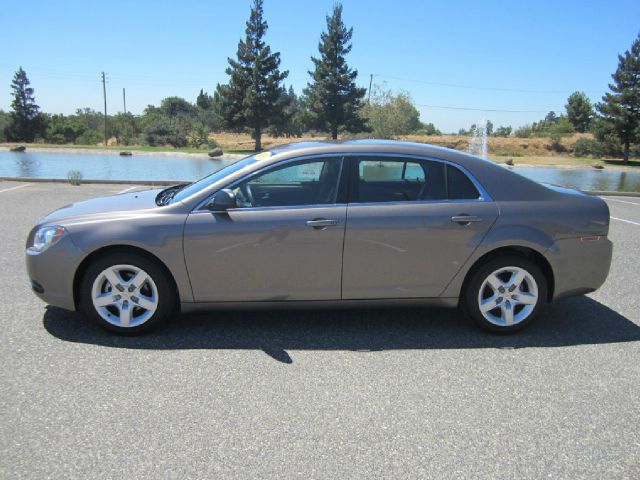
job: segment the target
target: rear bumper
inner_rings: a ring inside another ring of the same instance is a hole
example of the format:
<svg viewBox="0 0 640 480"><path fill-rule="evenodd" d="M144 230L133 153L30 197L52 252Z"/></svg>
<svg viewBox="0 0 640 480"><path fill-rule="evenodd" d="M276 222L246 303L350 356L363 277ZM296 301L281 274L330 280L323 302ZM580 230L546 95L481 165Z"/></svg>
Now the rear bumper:
<svg viewBox="0 0 640 480"><path fill-rule="evenodd" d="M555 280L553 300L595 291L603 285L608 275L611 263L613 246L611 241L606 237L602 236L597 240L583 240L576 238L558 240L545 254L550 263L553 271Z"/></svg>
<svg viewBox="0 0 640 480"><path fill-rule="evenodd" d="M69 234L54 245L42 253L36 254L26 253L26 265L30 286L35 295L48 304L71 310L76 310L73 289L74 276L78 266L85 255L72 241Z"/></svg>

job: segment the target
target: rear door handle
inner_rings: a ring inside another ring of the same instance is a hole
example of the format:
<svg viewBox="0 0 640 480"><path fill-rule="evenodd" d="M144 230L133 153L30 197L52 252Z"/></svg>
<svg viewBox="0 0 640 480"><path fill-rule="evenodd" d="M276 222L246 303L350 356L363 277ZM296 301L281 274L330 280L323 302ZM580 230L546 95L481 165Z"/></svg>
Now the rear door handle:
<svg viewBox="0 0 640 480"><path fill-rule="evenodd" d="M326 227L335 226L338 224L338 220L324 219L313 219L315 220L310 220L306 222L306 225L311 227L315 229L325 229Z"/></svg>
<svg viewBox="0 0 640 480"><path fill-rule="evenodd" d="M452 216L451 219L452 222L457 223L461 225L468 225L469 223L476 222L481 222L482 218L477 216L461 214L461 215Z"/></svg>

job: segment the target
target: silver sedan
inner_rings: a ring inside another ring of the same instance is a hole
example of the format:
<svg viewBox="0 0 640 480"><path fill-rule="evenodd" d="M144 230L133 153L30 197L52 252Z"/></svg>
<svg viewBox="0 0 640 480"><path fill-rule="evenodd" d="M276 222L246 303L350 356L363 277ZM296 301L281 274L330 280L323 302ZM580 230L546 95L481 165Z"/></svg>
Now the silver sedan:
<svg viewBox="0 0 640 480"><path fill-rule="evenodd" d="M291 144L245 158L194 183L94 199L67 206L43 218L28 235L26 252L27 269L32 289L44 302L67 309L79 310L105 328L120 333L140 333L155 327L181 310L281 307L432 305L458 307L481 326L497 333L518 330L533 320L546 302L597 290L607 278L613 246L608 239L609 211L603 200L574 190L537 184L501 166L457 151L419 144L373 140Z"/></svg>

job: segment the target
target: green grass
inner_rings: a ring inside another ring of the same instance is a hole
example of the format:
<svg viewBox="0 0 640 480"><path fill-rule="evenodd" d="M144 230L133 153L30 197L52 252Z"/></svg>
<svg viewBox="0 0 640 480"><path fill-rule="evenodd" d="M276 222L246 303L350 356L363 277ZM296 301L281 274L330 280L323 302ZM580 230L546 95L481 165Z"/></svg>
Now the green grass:
<svg viewBox="0 0 640 480"><path fill-rule="evenodd" d="M589 168L596 164L602 164L607 161L601 159L597 159L586 157L576 157L568 155L544 156L525 155L518 157L514 157L513 160L515 166L522 165L531 165L549 167L576 167ZM497 163L503 164L505 161L505 157L494 154L490 154L489 159Z"/></svg>
<svg viewBox="0 0 640 480"><path fill-rule="evenodd" d="M241 154L250 155L256 153L256 151L252 149L234 149L226 150L225 148L224 152L230 154Z"/></svg>
<svg viewBox="0 0 640 480"><path fill-rule="evenodd" d="M114 146L90 145L64 144L26 144L28 150L29 147L36 148L67 149L88 149L92 150L127 151L163 152L168 153L178 152L185 153L207 153L213 149L209 148L204 149L200 148L193 148L189 147L175 148L160 146L124 146L120 145ZM238 154L249 155L257 152L252 149L223 149L224 154ZM1 146L10 147L16 144L0 143Z"/></svg>
<svg viewBox="0 0 640 480"><path fill-rule="evenodd" d="M524 155L523 153L516 151L499 151L494 153L496 154L494 155L499 156L518 157L523 157Z"/></svg>

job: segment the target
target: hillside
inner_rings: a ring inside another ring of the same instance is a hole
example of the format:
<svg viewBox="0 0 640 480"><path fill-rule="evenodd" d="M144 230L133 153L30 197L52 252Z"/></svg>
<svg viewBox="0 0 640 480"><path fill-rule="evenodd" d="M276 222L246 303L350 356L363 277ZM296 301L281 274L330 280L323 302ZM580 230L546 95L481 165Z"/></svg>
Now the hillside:
<svg viewBox="0 0 640 480"><path fill-rule="evenodd" d="M546 137L526 138L506 137L489 137L489 151L491 156L519 157L540 156L566 156L567 152L559 153L553 149L551 140ZM412 135L398 137L398 140L432 144L463 151L467 151L470 137L457 135L426 136ZM209 135L225 150L247 150L252 148L254 142L248 134L223 133ZM273 137L265 135L262 142L265 149L278 145L301 141L315 141L325 139L320 136L307 136L296 138ZM591 134L576 134L562 138L562 144L568 151L579 138L591 138Z"/></svg>

